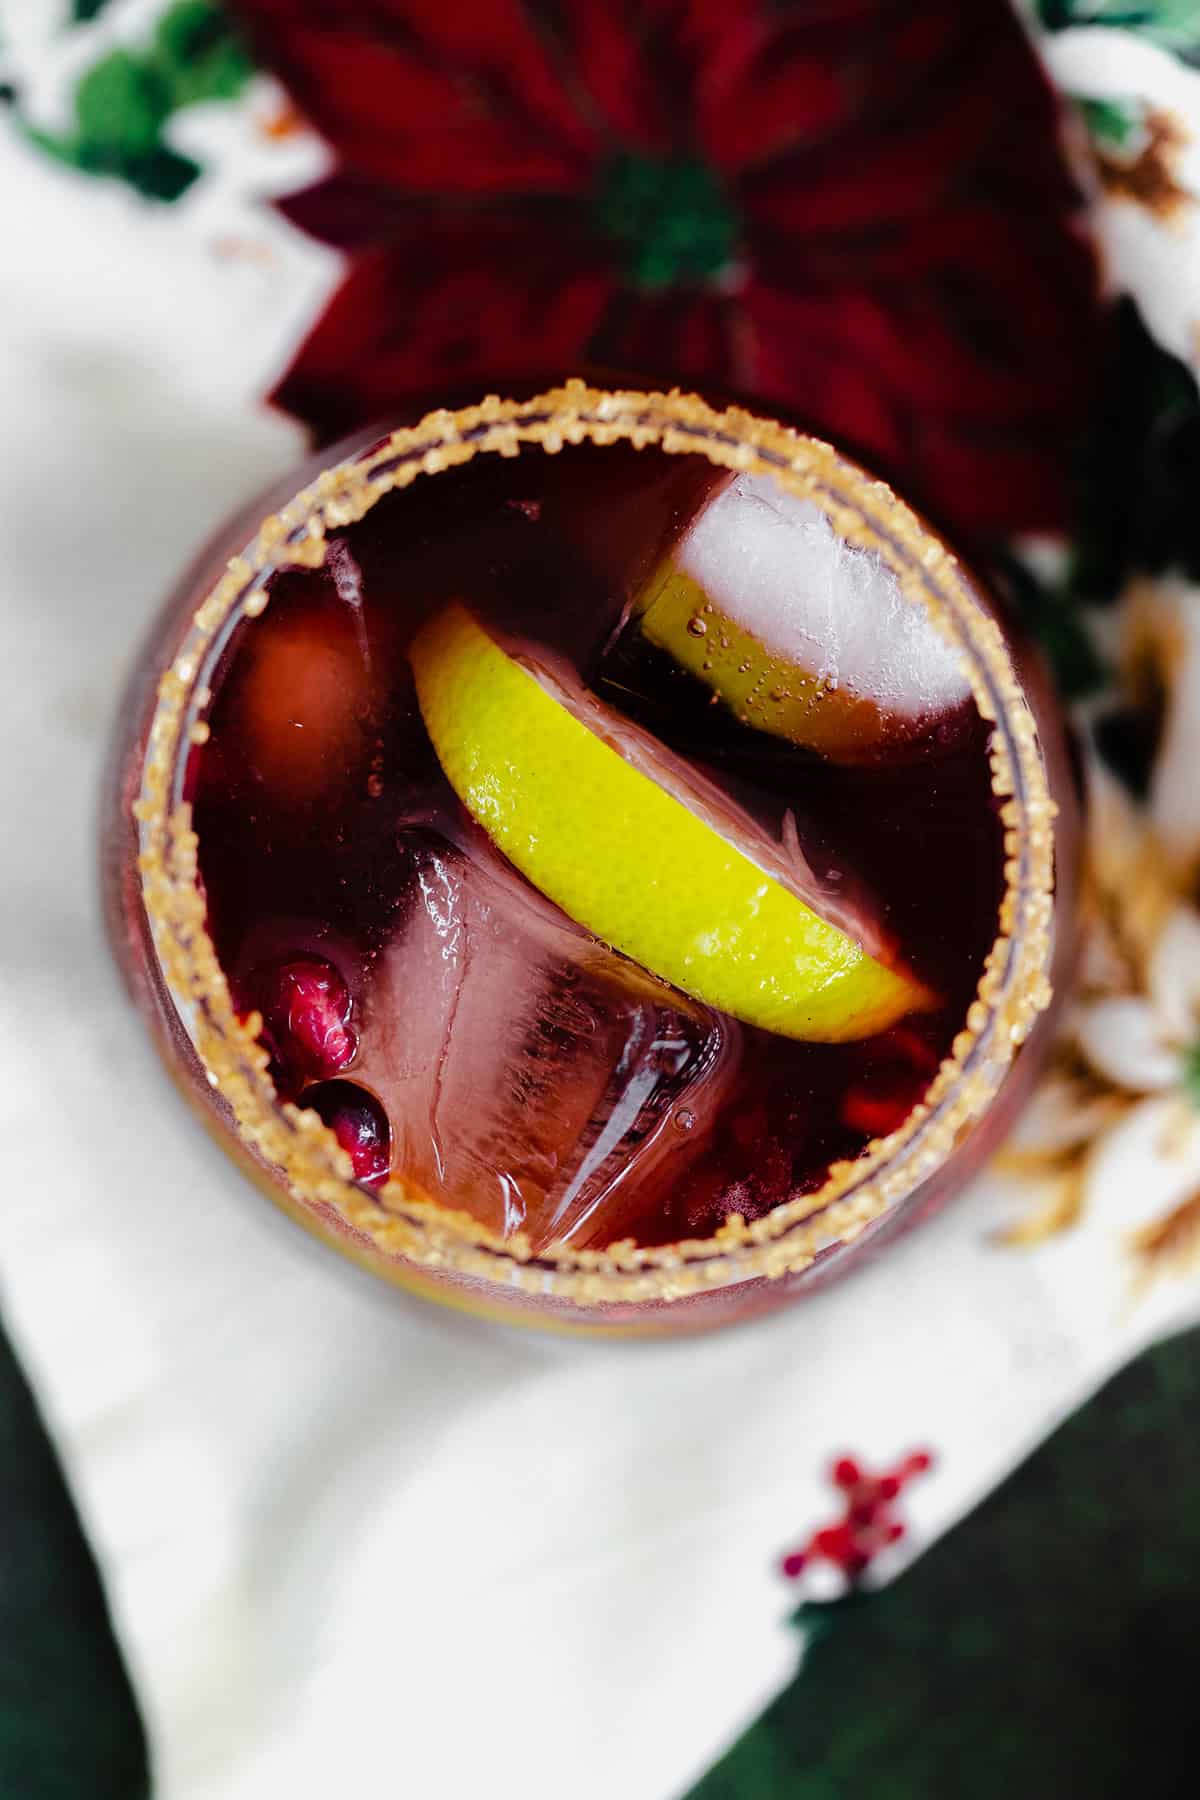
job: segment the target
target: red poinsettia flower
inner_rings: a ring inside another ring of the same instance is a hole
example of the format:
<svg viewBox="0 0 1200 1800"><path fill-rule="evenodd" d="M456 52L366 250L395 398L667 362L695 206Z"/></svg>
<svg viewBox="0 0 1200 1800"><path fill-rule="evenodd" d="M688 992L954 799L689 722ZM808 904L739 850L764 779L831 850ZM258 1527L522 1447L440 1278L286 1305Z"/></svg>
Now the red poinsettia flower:
<svg viewBox="0 0 1200 1800"><path fill-rule="evenodd" d="M294 222L347 253L347 275L281 383L276 399L330 437L432 393L604 366L755 396L861 452L939 515L966 529L1038 528L1061 520L1069 451L1089 382L1095 303L1091 255L1072 225L1077 199L1058 150L1056 104L1007 0L496 0L243 0L242 11L261 51L338 157L334 175L284 204Z"/></svg>

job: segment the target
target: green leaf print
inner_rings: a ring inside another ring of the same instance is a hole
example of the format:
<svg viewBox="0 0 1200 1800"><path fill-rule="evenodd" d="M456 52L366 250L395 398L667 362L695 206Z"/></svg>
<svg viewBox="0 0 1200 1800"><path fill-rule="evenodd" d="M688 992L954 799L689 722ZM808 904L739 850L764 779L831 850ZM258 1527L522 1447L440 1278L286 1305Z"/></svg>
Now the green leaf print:
<svg viewBox="0 0 1200 1800"><path fill-rule="evenodd" d="M1098 141L1120 148L1126 147L1142 125L1143 109L1138 101L1105 99L1080 98L1077 103L1091 136Z"/></svg>
<svg viewBox="0 0 1200 1800"><path fill-rule="evenodd" d="M72 128L50 133L15 112L18 129L45 153L85 174L119 178L146 198L166 202L177 200L202 173L195 160L174 150L164 139L172 115L185 107L207 101L231 101L240 94L253 72L252 64L224 12L210 0L177 0L160 17L147 47L123 46L109 50L79 80L74 91ZM77 0L75 20L83 22L99 13L104 0Z"/></svg>
<svg viewBox="0 0 1200 1800"><path fill-rule="evenodd" d="M1053 32L1073 27L1100 26L1129 31L1190 59L1200 53L1200 8L1195 0L1034 0L1034 12L1043 29Z"/></svg>

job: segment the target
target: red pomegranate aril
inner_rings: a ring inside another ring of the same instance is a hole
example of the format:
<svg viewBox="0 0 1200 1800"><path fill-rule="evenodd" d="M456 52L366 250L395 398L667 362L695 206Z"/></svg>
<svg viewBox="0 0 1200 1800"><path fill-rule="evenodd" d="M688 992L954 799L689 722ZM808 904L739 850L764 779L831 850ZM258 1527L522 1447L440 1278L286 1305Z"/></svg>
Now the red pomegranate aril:
<svg viewBox="0 0 1200 1800"><path fill-rule="evenodd" d="M331 1080L308 1089L302 1096L300 1104L315 1111L332 1131L342 1149L350 1156L355 1179L368 1184L378 1184L385 1180L390 1170L391 1134L386 1113L376 1097L357 1083L346 1080Z"/></svg>
<svg viewBox="0 0 1200 1800"><path fill-rule="evenodd" d="M331 964L318 958L303 958L256 969L247 984L253 1003L263 1015L265 1037L287 1082L326 1080L344 1070L352 1060L358 1043L350 1025L351 997L345 981Z"/></svg>
<svg viewBox="0 0 1200 1800"><path fill-rule="evenodd" d="M844 1456L835 1461L832 1470L832 1482L838 1487L844 1489L852 1488L860 1484L863 1478L859 1465L852 1457Z"/></svg>

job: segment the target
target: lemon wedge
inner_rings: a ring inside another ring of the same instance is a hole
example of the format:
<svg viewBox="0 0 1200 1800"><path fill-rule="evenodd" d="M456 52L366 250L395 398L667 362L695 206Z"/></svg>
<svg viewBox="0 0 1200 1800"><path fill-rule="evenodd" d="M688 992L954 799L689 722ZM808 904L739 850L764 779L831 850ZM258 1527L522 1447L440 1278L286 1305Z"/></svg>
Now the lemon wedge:
<svg viewBox="0 0 1200 1800"><path fill-rule="evenodd" d="M912 977L873 958L860 943L826 920L617 745L635 738L634 728L590 698L587 709L605 735L585 724L531 669L505 651L466 608L454 602L429 621L413 641L411 656L422 718L446 776L467 810L529 882L593 935L698 1000L750 1024L796 1039L832 1042L867 1037L930 1001Z"/></svg>

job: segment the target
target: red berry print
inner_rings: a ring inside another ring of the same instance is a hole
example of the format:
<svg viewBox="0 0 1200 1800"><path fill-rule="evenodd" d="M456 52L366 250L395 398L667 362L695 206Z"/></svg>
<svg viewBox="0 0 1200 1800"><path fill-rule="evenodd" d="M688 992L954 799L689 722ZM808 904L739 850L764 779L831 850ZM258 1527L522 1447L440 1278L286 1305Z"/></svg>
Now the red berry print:
<svg viewBox="0 0 1200 1800"><path fill-rule="evenodd" d="M895 1544L906 1536L906 1526L893 1510L907 1483L932 1469L934 1459L929 1451L922 1449L908 1454L892 1469L873 1476L855 1458L841 1455L831 1466L828 1477L842 1499L842 1517L813 1531L806 1542L785 1554L780 1563L782 1575L796 1581L816 1563L824 1563L839 1572L849 1589L858 1584L879 1552Z"/></svg>

